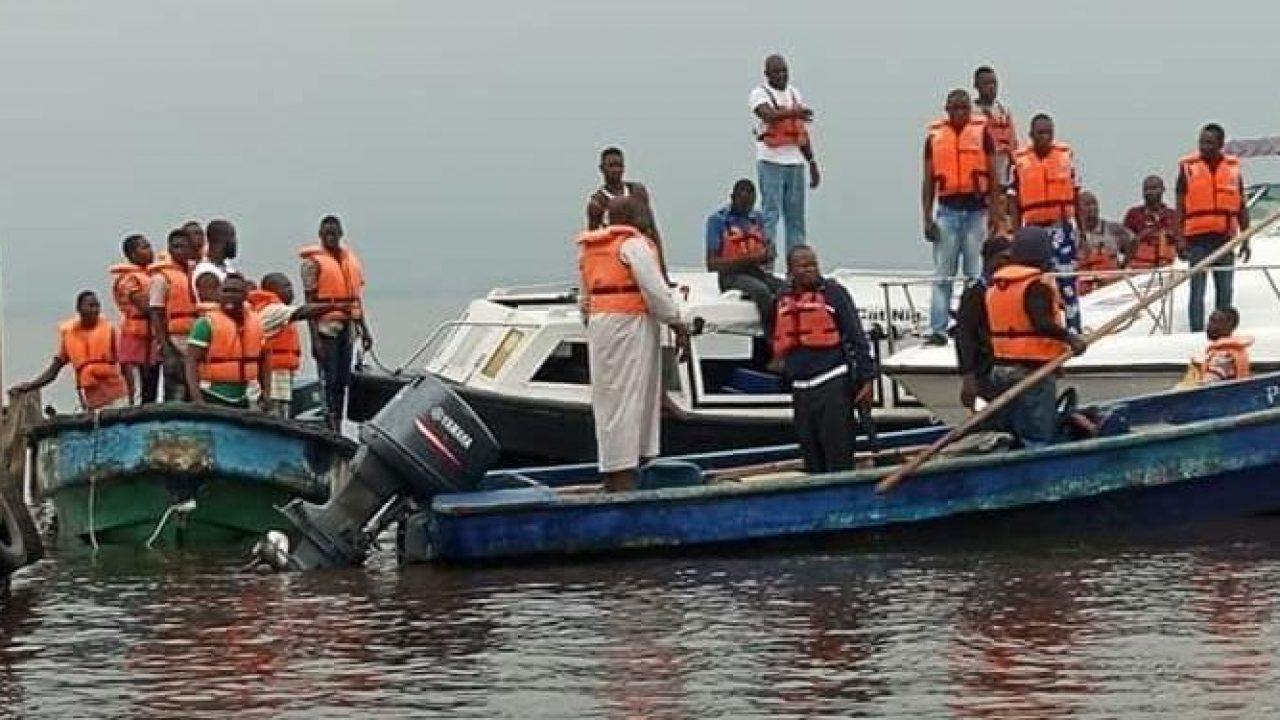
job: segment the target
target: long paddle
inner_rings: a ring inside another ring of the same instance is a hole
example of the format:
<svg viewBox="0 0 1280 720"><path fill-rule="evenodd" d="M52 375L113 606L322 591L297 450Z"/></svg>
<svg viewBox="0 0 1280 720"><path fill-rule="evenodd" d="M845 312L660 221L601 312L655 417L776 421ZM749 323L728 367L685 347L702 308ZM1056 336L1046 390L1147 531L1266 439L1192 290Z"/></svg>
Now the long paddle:
<svg viewBox="0 0 1280 720"><path fill-rule="evenodd" d="M877 486L877 493L888 492L930 460L945 447L968 433L1007 406L1026 391L1042 381L1074 356L1069 349L1045 364L994 399L981 411L971 416L910 461L882 480ZM1117 329L1148 307L1169 294L1187 279L1212 267L1213 263L1252 237L1261 229L1269 226L1280 217L1279 209L1212 252L1196 265L1179 275L1161 289L1142 298L1127 311L1114 317L1101 327L1085 336L1083 340L1086 347Z"/></svg>

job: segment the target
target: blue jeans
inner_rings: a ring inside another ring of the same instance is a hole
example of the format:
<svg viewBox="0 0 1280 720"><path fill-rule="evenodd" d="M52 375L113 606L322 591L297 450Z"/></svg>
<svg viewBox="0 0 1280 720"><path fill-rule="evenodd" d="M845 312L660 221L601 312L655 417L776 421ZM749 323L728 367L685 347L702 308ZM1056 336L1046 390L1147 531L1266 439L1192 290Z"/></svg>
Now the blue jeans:
<svg viewBox="0 0 1280 720"><path fill-rule="evenodd" d="M757 167L766 237L776 244L778 221L782 218L786 232L785 247L786 254L794 247L805 243L806 232L805 217L806 165L784 165L758 160Z"/></svg>
<svg viewBox="0 0 1280 720"><path fill-rule="evenodd" d="M1056 380L1053 375L1032 387L1010 403L1000 414L994 425L1015 435L1024 447L1040 447L1053 443L1057 435ZM988 387L983 389L988 397L995 397L1011 388L1034 371L1032 367L996 364L987 378Z"/></svg>
<svg viewBox="0 0 1280 720"><path fill-rule="evenodd" d="M945 334L949 323L954 278L960 265L960 259L963 254L963 274L971 280L979 276L982 269L981 249L986 237L987 210L956 210L940 204L935 215L940 234L933 246L934 275L941 279L934 283L930 308L930 331L935 334Z"/></svg>
<svg viewBox="0 0 1280 720"><path fill-rule="evenodd" d="M1211 272L1214 281L1215 299L1214 306L1216 310L1230 307L1232 303L1235 254L1231 252L1215 261ZM1205 321L1204 299L1207 281L1206 275L1211 273L1200 273L1191 277L1188 303L1190 331L1197 333L1204 331ZM1187 256L1188 263L1193 266L1204 260L1208 255L1221 246L1222 242L1204 241L1192 241L1188 243Z"/></svg>

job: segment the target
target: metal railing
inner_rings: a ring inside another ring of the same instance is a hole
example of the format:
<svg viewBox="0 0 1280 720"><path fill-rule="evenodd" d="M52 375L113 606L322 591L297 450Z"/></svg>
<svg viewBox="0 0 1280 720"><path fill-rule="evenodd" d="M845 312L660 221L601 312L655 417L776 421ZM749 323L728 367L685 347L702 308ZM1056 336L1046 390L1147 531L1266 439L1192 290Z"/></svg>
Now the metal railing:
<svg viewBox="0 0 1280 720"><path fill-rule="evenodd" d="M1112 278L1123 281L1133 294L1135 301L1145 297L1146 293L1159 291L1173 278L1188 271L1184 268L1165 266L1160 268L1095 271L1047 272L1046 277L1071 277L1094 280ZM962 275L951 278L933 276L924 278L907 278L880 282L884 297L886 312L890 317L897 317L896 312L892 308L892 289L899 288L907 299L908 310L914 315L916 307L910 292L911 287L929 287L942 282L968 282ZM1145 313L1153 321L1152 334L1171 334L1173 330L1173 294L1169 294L1158 303L1145 309ZM1219 273L1262 272L1279 306L1280 304L1280 285L1272 272L1280 270L1280 265L1236 265L1228 267L1214 268L1208 272ZM896 352L894 333L888 333L888 349L890 353ZM1136 282L1136 278L1150 276L1150 280L1146 283ZM1132 321L1115 332L1121 332L1132 326ZM1108 283L1095 289L1100 290L1113 284Z"/></svg>

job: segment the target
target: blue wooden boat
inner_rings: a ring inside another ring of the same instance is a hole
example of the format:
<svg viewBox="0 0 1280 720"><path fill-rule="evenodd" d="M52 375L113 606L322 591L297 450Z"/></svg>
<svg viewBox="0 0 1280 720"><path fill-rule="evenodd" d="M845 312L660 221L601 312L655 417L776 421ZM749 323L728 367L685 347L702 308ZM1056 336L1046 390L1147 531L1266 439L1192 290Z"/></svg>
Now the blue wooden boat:
<svg viewBox="0 0 1280 720"><path fill-rule="evenodd" d="M297 497L322 503L344 479L356 446L350 440L331 434L318 425L282 420L259 413L201 405L173 403L57 418L35 427L28 437L35 454L35 487L40 496L50 498L55 506L59 540L114 545L200 546L238 542L258 537L279 521L275 507Z"/></svg>
<svg viewBox="0 0 1280 720"><path fill-rule="evenodd" d="M404 561L485 562L533 556L560 556L711 546L844 533L874 533L975 523L985 533L1000 527L1025 531L1123 529L1246 516L1280 510L1280 374L1190 390L1132 398L1098 408L1112 417L1101 436L1034 450L1014 450L934 461L889 494L877 494L875 484L892 470L882 467L818 476L773 473L769 465L795 456L794 446L693 456L665 466L658 487L608 495L593 485L595 468L583 465L492 474L485 481L500 489L437 495L428 508L403 520L399 545ZM930 442L943 431L926 429L880 438L889 449ZM737 465L759 466L766 472L723 475L716 470Z"/></svg>

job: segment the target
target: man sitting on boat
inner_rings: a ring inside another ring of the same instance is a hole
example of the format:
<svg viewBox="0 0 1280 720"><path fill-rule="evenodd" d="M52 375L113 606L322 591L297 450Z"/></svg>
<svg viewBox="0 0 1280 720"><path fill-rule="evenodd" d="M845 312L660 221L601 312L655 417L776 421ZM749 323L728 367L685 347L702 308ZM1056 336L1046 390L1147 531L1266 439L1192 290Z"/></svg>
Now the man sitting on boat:
<svg viewBox="0 0 1280 720"><path fill-rule="evenodd" d="M662 395L661 350L661 325L670 325L684 344L687 335L674 300L664 281L656 245L633 224L642 221L643 206L629 196L613 197L607 206L611 225L578 236L581 300L587 322L588 359L591 384L591 402L596 436L599 467L605 491L622 491L635 489L641 463L659 456Z"/></svg>
<svg viewBox="0 0 1280 720"><path fill-rule="evenodd" d="M853 465L853 418L855 406L869 407L874 381L878 372L853 299L840 283L826 280L821 276L816 253L808 245L798 245L787 256L790 284L779 297L773 340L774 358L782 360L785 376L792 388L794 423L807 473L822 473L849 470Z"/></svg>
<svg viewBox="0 0 1280 720"><path fill-rule="evenodd" d="M963 407L974 411L977 398L985 395L989 376L994 363L989 335L986 311L986 295L994 273L1009 263L1011 240L997 236L985 242L982 249L983 269L982 275L965 289L958 307L955 331L958 368L962 383L960 400Z"/></svg>
<svg viewBox="0 0 1280 720"><path fill-rule="evenodd" d="M1208 384L1233 380L1249 377L1251 373L1248 349L1255 341L1252 337L1234 335L1239 323L1239 313L1233 306L1214 310L1209 317L1206 334L1210 342L1200 363L1199 384Z"/></svg>
<svg viewBox="0 0 1280 720"><path fill-rule="evenodd" d="M295 323L319 317L329 312L346 310L347 306L340 303L315 303L293 306L294 294L291 282L285 274L276 272L262 277L260 289L249 291L248 298L249 305L260 317L267 354L270 376L270 381L265 393L271 413L284 418L291 417L290 406L295 376L302 363L301 342Z"/></svg>
<svg viewBox="0 0 1280 720"><path fill-rule="evenodd" d="M92 291L83 291L76 298L77 317L63 322L59 327L59 349L46 369L36 379L16 385L9 391L11 395L18 395L42 388L54 381L64 366L70 364L74 371L77 390L81 406L86 411L123 407L131 403L134 393L131 377L122 373L117 352L117 333L111 322L101 316L101 307L97 296Z"/></svg>
<svg viewBox="0 0 1280 720"><path fill-rule="evenodd" d="M205 311L191 329L185 363L189 397L193 402L247 409L253 399L260 396L261 389L269 386L268 364L261 320L246 304L247 287L243 276L232 273L222 281L219 291L219 302Z"/></svg>
<svg viewBox="0 0 1280 720"><path fill-rule="evenodd" d="M777 293L785 284L771 272L776 253L775 244L764 234L764 217L756 208L756 187L750 179L739 179L732 188L729 204L711 214L706 221L706 265L708 270L718 273L719 288L722 292L732 289L739 290L745 298L756 305L765 337L772 337L773 312Z"/></svg>
<svg viewBox="0 0 1280 720"><path fill-rule="evenodd" d="M1043 365L1069 350L1080 356L1087 347L1080 337L1067 329L1064 304L1056 283L1045 275L1055 264L1053 238L1047 228L1031 225L1018 229L1012 244L1009 264L995 271L985 297L989 344L993 363L988 379L986 396L994 397L1012 388ZM1057 435L1056 380L1050 376L1021 394L1008 405L1001 420L1026 447L1035 447L1052 443Z"/></svg>

